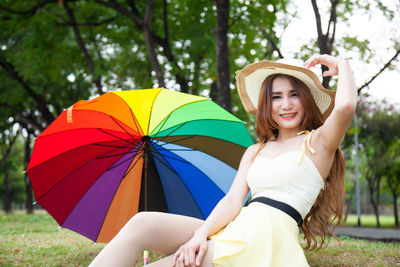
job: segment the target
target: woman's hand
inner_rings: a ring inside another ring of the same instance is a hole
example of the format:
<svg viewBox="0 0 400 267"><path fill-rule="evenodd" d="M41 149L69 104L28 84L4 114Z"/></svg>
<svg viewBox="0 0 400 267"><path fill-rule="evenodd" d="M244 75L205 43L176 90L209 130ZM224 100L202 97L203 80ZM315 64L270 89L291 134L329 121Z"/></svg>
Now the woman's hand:
<svg viewBox="0 0 400 267"><path fill-rule="evenodd" d="M192 266L190 267L200 266L200 265L207 250L207 236L201 234L195 233L193 237L187 242L181 246L175 253L173 259L172 266L175 267Z"/></svg>
<svg viewBox="0 0 400 267"><path fill-rule="evenodd" d="M315 55L310 58L304 63L304 67L309 68L319 64L325 65L328 69L329 70L323 72L323 77L329 76L333 76L338 74L338 67L342 59L337 58L326 54L322 55Z"/></svg>

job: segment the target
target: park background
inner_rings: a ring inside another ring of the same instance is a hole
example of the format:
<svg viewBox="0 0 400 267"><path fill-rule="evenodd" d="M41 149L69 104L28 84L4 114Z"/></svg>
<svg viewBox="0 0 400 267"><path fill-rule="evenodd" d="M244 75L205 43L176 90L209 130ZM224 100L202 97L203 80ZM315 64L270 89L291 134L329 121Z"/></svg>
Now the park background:
<svg viewBox="0 0 400 267"><path fill-rule="evenodd" d="M274 60L284 57L305 59L314 54L329 54L346 58L352 65L359 93L358 126L351 125L342 147L346 161L346 200L345 215L356 213L355 182L355 155L354 134L358 134L359 168L361 213L375 216L374 226L380 227L382 215L386 215L383 227L399 227L398 210L400 190L400 7L399 1L346 0L302 1L261 0L257 1L231 0L205 1L201 0L95 1L66 0L16 1L0 0L0 206L6 213L21 209L32 214L34 200L29 179L24 172L29 161L35 137L49 125L62 111L81 99L90 99L110 91L162 87L188 93L209 97L245 122L255 140L255 117L246 113L241 104L235 86L235 72L248 64L261 60ZM337 79L328 77L322 79L321 68L314 68L326 88L335 90Z"/></svg>

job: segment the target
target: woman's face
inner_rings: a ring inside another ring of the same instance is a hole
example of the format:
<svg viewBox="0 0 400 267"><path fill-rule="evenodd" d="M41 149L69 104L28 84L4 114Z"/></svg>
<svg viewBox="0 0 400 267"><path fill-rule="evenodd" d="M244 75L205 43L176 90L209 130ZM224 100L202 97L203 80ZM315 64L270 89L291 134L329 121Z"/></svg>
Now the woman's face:
<svg viewBox="0 0 400 267"><path fill-rule="evenodd" d="M273 80L272 87L272 118L278 125L280 130L292 130L301 131L299 128L304 116L304 109L300 101L297 89L292 86L291 82L287 78L283 77L278 77Z"/></svg>

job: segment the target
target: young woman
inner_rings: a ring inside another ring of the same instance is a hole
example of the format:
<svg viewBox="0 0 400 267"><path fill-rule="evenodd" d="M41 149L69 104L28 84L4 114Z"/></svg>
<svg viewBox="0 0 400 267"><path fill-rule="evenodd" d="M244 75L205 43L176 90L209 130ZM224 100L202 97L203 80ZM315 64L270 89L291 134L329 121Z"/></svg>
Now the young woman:
<svg viewBox="0 0 400 267"><path fill-rule="evenodd" d="M242 159L235 179L230 190L214 209L206 221L184 216L154 212L143 212L134 216L92 262L91 266L132 266L139 254L145 249L155 250L167 256L148 266L263 266L309 266L298 240L299 226L303 231L307 244L306 248L315 248L318 244L315 236L322 235L322 243L335 217L341 219L344 194L344 162L339 147L352 120L355 111L357 94L351 70L346 61L327 55L320 55L311 57L302 67L274 62L264 61L250 65L237 73L237 84L242 103L248 112L257 114L257 135L260 142L248 148ZM323 76L339 75L336 96L330 91L323 88L315 74L307 69L318 64L322 64L328 67ZM252 200L248 206L242 207L243 201L251 188Z"/></svg>

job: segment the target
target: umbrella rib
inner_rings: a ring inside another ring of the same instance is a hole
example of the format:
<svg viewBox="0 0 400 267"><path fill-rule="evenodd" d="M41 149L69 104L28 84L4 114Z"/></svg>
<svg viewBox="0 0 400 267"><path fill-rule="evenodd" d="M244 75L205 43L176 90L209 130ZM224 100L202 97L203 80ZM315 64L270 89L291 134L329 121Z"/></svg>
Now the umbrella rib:
<svg viewBox="0 0 400 267"><path fill-rule="evenodd" d="M133 158L137 155L139 154L138 153L134 154L134 155L135 156L129 157L121 162L120 162L117 164L111 166L107 169L108 170L106 171L111 170L119 166L127 161L131 160ZM125 156L127 154L132 154L131 150L130 152L126 153L125 152ZM135 151L132 152L142 151L139 149Z"/></svg>
<svg viewBox="0 0 400 267"><path fill-rule="evenodd" d="M122 155L126 155L127 153L119 153L117 154L110 155L104 156L99 156L95 158L97 159L104 159L108 158ZM129 153L131 152L127 152Z"/></svg>
<svg viewBox="0 0 400 267"><path fill-rule="evenodd" d="M165 155L163 155L158 151L155 149L153 150L151 150L157 153L158 154L162 155L163 157L167 157L181 162L187 164L191 164L186 161L173 157Z"/></svg>
<svg viewBox="0 0 400 267"><path fill-rule="evenodd" d="M163 155L157 151L156 152L156 153L152 155L157 158L161 164L162 164L171 171L177 175L180 176L170 165L162 161L166 160L163 157L166 155Z"/></svg>
<svg viewBox="0 0 400 267"><path fill-rule="evenodd" d="M122 178L121 180L123 180L135 166L141 157L144 152L142 151L144 150L140 150L139 153L136 154L135 157L136 155L136 160L129 168L125 173ZM132 159L131 157L130 159Z"/></svg>
<svg viewBox="0 0 400 267"><path fill-rule="evenodd" d="M169 113L168 118L165 120L163 121L163 125L161 126L160 127L157 133L154 135L152 136L157 136L157 135L161 130L164 125L165 125L167 119L168 120L169 118L170 115L171 117L172 113L173 113L178 110L178 109L190 104L197 102L208 101L210 101L210 99L204 99L202 100L197 100L192 102L188 102L182 105L177 107ZM156 128L159 126L157 125L155 128ZM154 102L153 103L154 105Z"/></svg>
<svg viewBox="0 0 400 267"><path fill-rule="evenodd" d="M153 107L155 102L162 91L164 89L162 89L158 91L154 97L152 103L151 102L150 112L149 119L147 125L147 135L149 135L150 125L151 119L153 112ZM168 117L170 115L169 113Z"/></svg>
<svg viewBox="0 0 400 267"><path fill-rule="evenodd" d="M133 135L130 133L123 127L122 126L114 117L110 115L111 119L126 133L130 136L133 138L131 139L135 139Z"/></svg>
<svg viewBox="0 0 400 267"><path fill-rule="evenodd" d="M150 151L155 152L155 154L159 155L163 157L168 157L175 160L180 161L186 164L188 164L188 162L186 161L180 160L180 159L165 155L163 155L153 146L158 144L149 144L149 147ZM166 150L163 148L162 148L162 149Z"/></svg>
<svg viewBox="0 0 400 267"><path fill-rule="evenodd" d="M198 150L191 148L187 148L189 149L167 149L170 151L198 151Z"/></svg>
<svg viewBox="0 0 400 267"><path fill-rule="evenodd" d="M163 122L156 134L155 133L154 137L158 137L157 136L161 130L162 128L166 123L170 117L172 113L169 113L167 117Z"/></svg>
<svg viewBox="0 0 400 267"><path fill-rule="evenodd" d="M162 141L167 137L168 137L173 133L185 125L187 122L183 122L185 123L180 124L177 128L172 131L165 136L164 136L159 140Z"/></svg>
<svg viewBox="0 0 400 267"><path fill-rule="evenodd" d="M166 145L169 144L177 143L177 142L189 139L195 137L200 136L198 135L190 135L192 136L188 136L172 141L168 142L164 142L166 143L161 145L156 144L159 146L161 146L161 147ZM164 141L162 140L158 140L154 139L152 140L158 143L160 141ZM163 139L165 139L164 137Z"/></svg>
<svg viewBox="0 0 400 267"><path fill-rule="evenodd" d="M194 135L192 136L191 136L176 140L172 142L165 142L165 143L160 145L158 144L158 140L153 140L155 145L157 145L157 146L162 148L165 149L164 146L175 143L176 142L187 139L194 137L196 136ZM167 149L170 151L199 151L196 149L187 147L186 149ZM185 145L184 147L186 147Z"/></svg>
<svg viewBox="0 0 400 267"><path fill-rule="evenodd" d="M127 146L123 146L111 145L106 145L95 143L93 143L93 145L105 147L109 147L122 148L127 148Z"/></svg>
<svg viewBox="0 0 400 267"><path fill-rule="evenodd" d="M143 134L144 136L143 129L141 129L138 125L136 121L136 118L133 113L132 109L130 109L130 112L133 120L135 124L136 128L137 129L142 132L142 136Z"/></svg>
<svg viewBox="0 0 400 267"><path fill-rule="evenodd" d="M116 151L122 148L126 148L128 147L120 146L122 147L117 147L116 149L109 151L103 153L95 157L94 159L101 159L111 157L113 157L111 156L106 157L105 155L112 152ZM119 155L123 155L127 153L120 153L122 154L117 154ZM115 155L112 156L116 156L117 155ZM95 145L97 145L96 143Z"/></svg>
<svg viewBox="0 0 400 267"><path fill-rule="evenodd" d="M98 130L103 132L104 133L119 139L125 142L134 146L136 146L139 142L140 141L135 141L135 143L132 143L128 141L127 140L112 134L107 132L104 130L100 128L97 128Z"/></svg>

